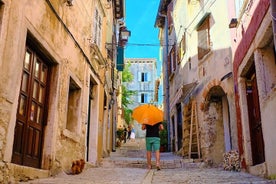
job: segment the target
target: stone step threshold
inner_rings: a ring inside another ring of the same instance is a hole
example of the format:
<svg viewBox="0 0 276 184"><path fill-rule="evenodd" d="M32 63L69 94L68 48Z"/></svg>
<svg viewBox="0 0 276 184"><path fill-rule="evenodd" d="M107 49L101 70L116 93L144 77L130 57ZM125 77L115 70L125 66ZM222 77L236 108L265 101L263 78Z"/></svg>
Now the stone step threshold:
<svg viewBox="0 0 276 184"><path fill-rule="evenodd" d="M118 157L114 158L109 158L102 161L101 166L101 167L114 168L118 167L119 168L126 168L124 167L131 168L147 168L147 162L145 158L131 158L121 157ZM161 168L166 169L185 168L198 168L207 167L206 163L205 163L201 161L190 159L166 159L162 160L161 158L160 164ZM156 164L154 157L152 160L152 165L154 169Z"/></svg>

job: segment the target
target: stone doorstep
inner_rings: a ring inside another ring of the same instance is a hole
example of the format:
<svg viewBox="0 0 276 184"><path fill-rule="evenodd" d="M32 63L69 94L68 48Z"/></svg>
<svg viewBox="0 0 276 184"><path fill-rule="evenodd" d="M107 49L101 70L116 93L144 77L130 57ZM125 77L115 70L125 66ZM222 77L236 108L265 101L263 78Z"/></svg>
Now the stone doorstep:
<svg viewBox="0 0 276 184"><path fill-rule="evenodd" d="M30 167L18 165L11 163L6 164L8 165L9 172L10 178L11 179L15 181L26 181L41 178L46 178L50 176L50 174L49 170L44 170Z"/></svg>

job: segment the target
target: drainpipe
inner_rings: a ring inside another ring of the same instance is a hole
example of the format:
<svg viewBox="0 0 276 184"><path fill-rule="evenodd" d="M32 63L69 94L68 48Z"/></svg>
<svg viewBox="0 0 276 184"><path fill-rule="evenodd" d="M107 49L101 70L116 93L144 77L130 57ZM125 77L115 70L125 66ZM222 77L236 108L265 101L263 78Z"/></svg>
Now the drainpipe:
<svg viewBox="0 0 276 184"><path fill-rule="evenodd" d="M166 110L167 123L167 127L169 131L168 132L168 151L171 151L171 144L170 127L170 93L169 82L168 61L168 44L169 46L168 39L168 19L166 15L165 20L165 32L166 38L165 43L166 43L165 47L166 49L165 56L164 60L166 68L165 66L166 79L165 77L166 83L166 104L167 112Z"/></svg>
<svg viewBox="0 0 276 184"><path fill-rule="evenodd" d="M169 87L168 64L168 44L169 46L168 39L168 22L167 15L164 15L160 13L158 15L165 18L164 28L165 30L165 48L163 54L163 65L164 69L165 91L165 104L166 112L165 116L167 121L168 139L168 151L171 151L171 145L170 128L170 99L169 101L170 95Z"/></svg>
<svg viewBox="0 0 276 184"><path fill-rule="evenodd" d="M271 11L272 21L273 31L274 45L275 53L276 51L276 1L274 0L270 0Z"/></svg>

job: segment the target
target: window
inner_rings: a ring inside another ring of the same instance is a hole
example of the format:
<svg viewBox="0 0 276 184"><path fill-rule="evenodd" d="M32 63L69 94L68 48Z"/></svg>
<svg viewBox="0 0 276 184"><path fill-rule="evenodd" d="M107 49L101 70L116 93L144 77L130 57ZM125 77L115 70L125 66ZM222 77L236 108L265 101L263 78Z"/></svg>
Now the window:
<svg viewBox="0 0 276 184"><path fill-rule="evenodd" d="M176 67L176 59L175 55L176 57L175 50L175 46L173 46L168 57L168 72L169 76L175 71Z"/></svg>
<svg viewBox="0 0 276 184"><path fill-rule="evenodd" d="M245 0L235 0L235 5L236 17L239 17L242 10L243 5Z"/></svg>
<svg viewBox="0 0 276 184"><path fill-rule="evenodd" d="M75 81L71 78L70 77L69 90L68 98L67 115L67 120L66 129L67 129L72 132L76 132L77 131L78 123L80 108L80 102L81 92L80 88Z"/></svg>
<svg viewBox="0 0 276 184"><path fill-rule="evenodd" d="M186 34L184 33L178 47L178 56L177 60L178 64L180 63L183 58L184 55L186 51Z"/></svg>
<svg viewBox="0 0 276 184"><path fill-rule="evenodd" d="M138 80L141 82L149 82L150 80L150 73L148 72L139 72L138 75Z"/></svg>
<svg viewBox="0 0 276 184"><path fill-rule="evenodd" d="M141 93L141 98L140 102L143 103L148 103L149 102L148 95L147 93Z"/></svg>
<svg viewBox="0 0 276 184"><path fill-rule="evenodd" d="M173 23L173 17L172 12L173 14L173 8L174 2L173 1L168 5L167 9L168 8L167 12L168 24L168 28L169 36L171 34L174 26Z"/></svg>
<svg viewBox="0 0 276 184"><path fill-rule="evenodd" d="M147 80L147 73L141 73L141 80L142 82L146 82Z"/></svg>
<svg viewBox="0 0 276 184"><path fill-rule="evenodd" d="M198 59L202 59L208 52L209 54L210 48L210 34L209 15L207 15L207 16L202 22L198 28L197 30L198 32Z"/></svg>
<svg viewBox="0 0 276 184"><path fill-rule="evenodd" d="M252 6L253 5L253 1L255 0L235 0L235 8L236 16L237 18L241 18L241 17L245 12L249 13L248 12Z"/></svg>
<svg viewBox="0 0 276 184"><path fill-rule="evenodd" d="M2 22L3 18L4 6L3 2L0 0L0 34L1 32Z"/></svg>
<svg viewBox="0 0 276 184"><path fill-rule="evenodd" d="M94 26L93 39L93 43L95 43L100 49L101 45L102 27L102 19L100 15L98 10L96 9L95 8L94 22Z"/></svg>

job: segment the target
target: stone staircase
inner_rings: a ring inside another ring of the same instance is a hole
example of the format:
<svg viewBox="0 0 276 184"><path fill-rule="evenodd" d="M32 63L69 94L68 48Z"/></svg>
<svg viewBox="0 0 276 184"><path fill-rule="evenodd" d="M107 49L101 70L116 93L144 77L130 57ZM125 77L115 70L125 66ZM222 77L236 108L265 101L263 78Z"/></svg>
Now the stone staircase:
<svg viewBox="0 0 276 184"><path fill-rule="evenodd" d="M120 168L124 167L141 168L147 168L146 154L145 143L145 139L143 138L138 138L133 141L126 141L128 142L122 144L118 149L117 147L116 152L112 152L109 157L103 159L101 163L101 167L114 168L118 167ZM195 160L191 159L184 159L181 157L176 155L171 152L165 152L160 154L161 160L160 164L163 169L186 168L200 168L205 166L206 165L202 162L195 162ZM155 167L155 155L156 154L152 153L152 163L154 169Z"/></svg>

